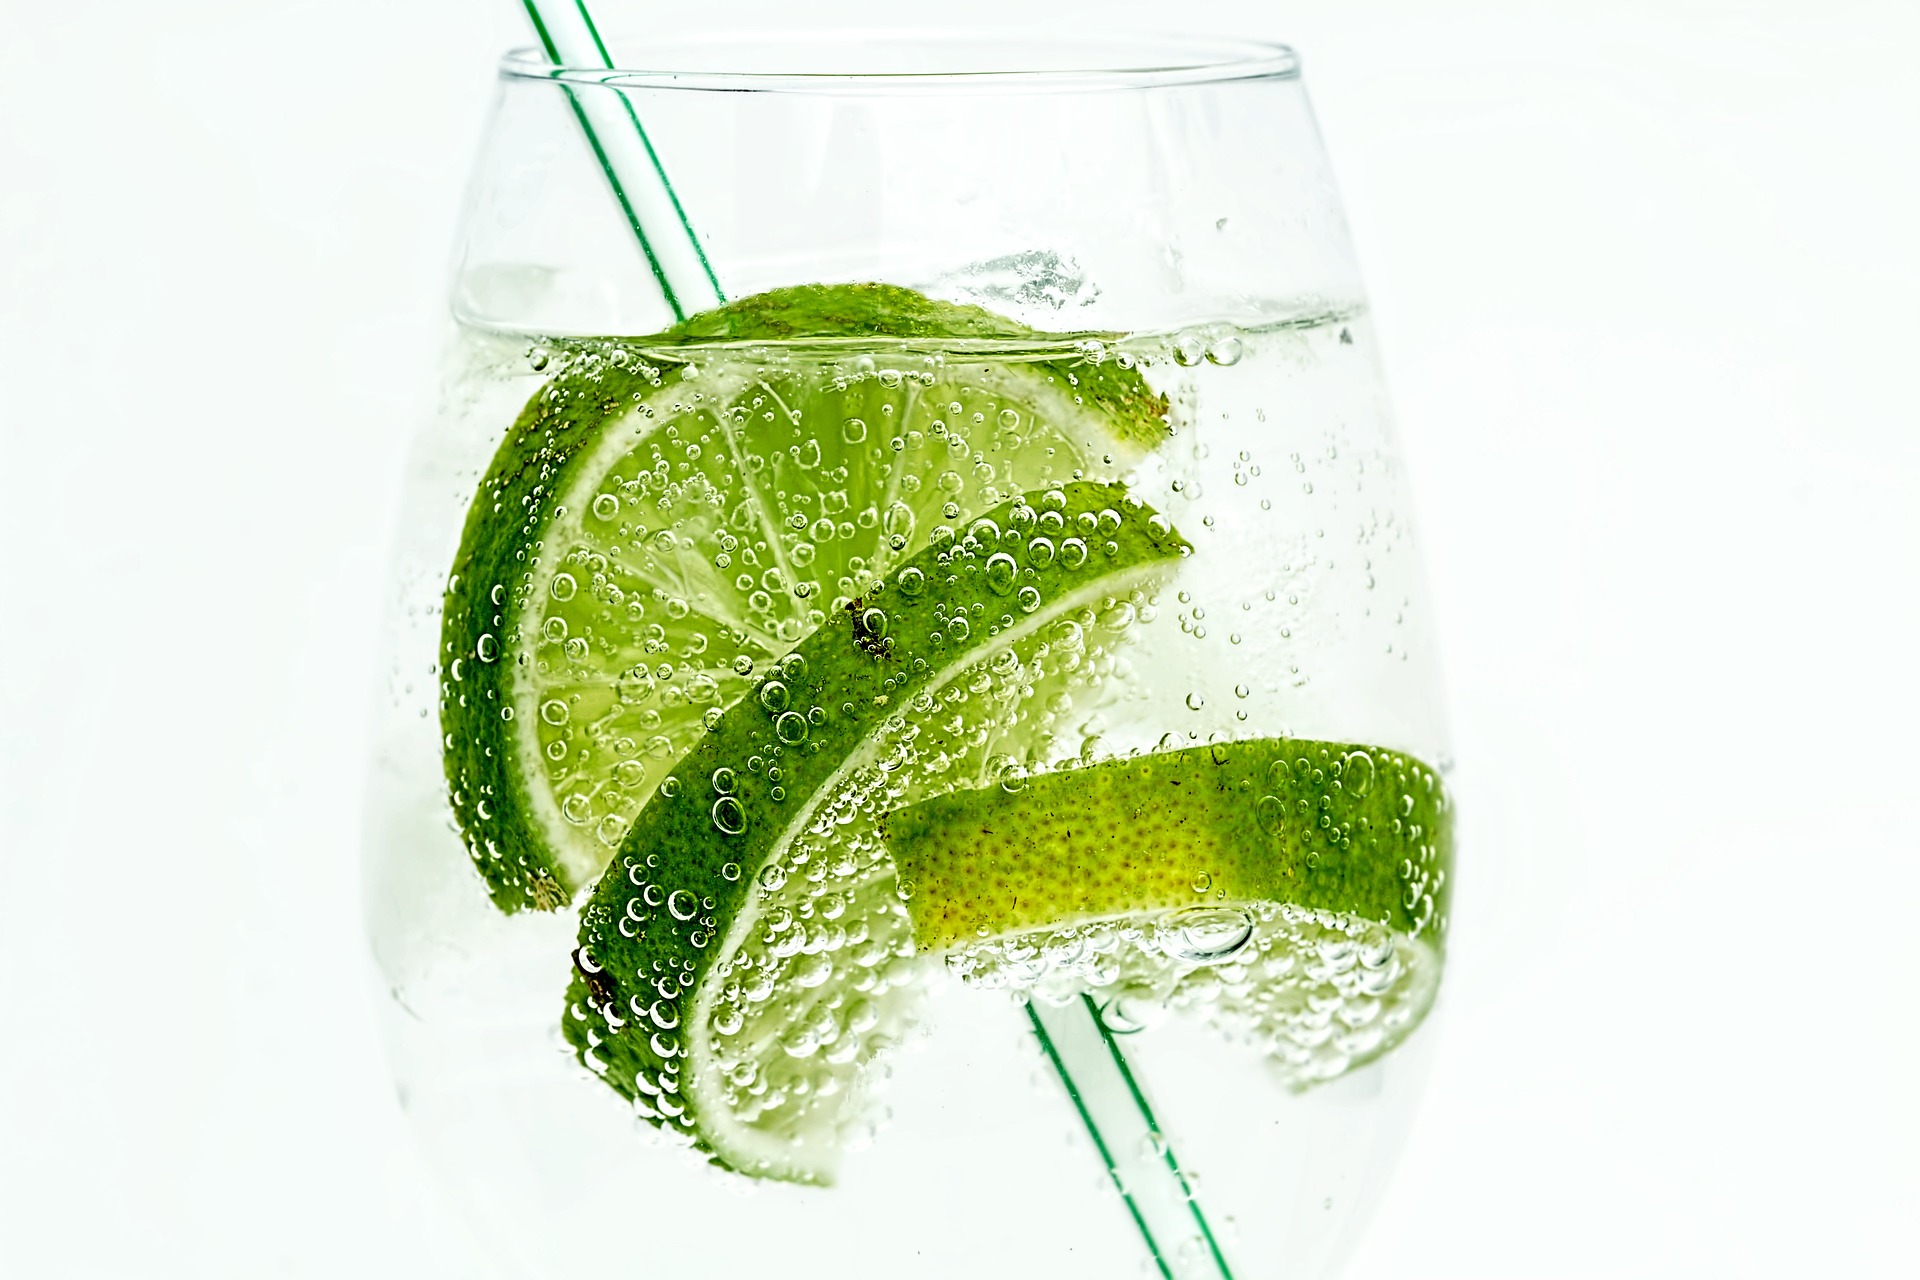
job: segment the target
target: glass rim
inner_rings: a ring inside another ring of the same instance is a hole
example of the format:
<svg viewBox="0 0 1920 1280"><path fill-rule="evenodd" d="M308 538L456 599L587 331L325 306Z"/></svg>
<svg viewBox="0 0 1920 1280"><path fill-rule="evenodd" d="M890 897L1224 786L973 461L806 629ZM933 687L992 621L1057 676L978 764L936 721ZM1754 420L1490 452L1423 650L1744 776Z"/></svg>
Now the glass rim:
<svg viewBox="0 0 1920 1280"><path fill-rule="evenodd" d="M500 74L509 79L550 81L579 86L742 93L861 95L906 92L964 93L975 92L1105 92L1204 85L1248 80L1297 78L1299 55L1286 44L1235 37L1207 37L1182 34L1085 36L1002 28L917 30L874 28L835 32L772 30L740 34L714 32L662 38L656 33L627 45L676 52L680 57L614 68L554 65L538 47L519 47L501 57ZM844 52L857 45L954 50L975 43L985 49L1054 49L1054 57L1031 66L994 65L990 57L978 68L926 70L725 69L700 65L698 59L773 43L782 49ZM1107 56L1088 65L1076 65L1097 51Z"/></svg>

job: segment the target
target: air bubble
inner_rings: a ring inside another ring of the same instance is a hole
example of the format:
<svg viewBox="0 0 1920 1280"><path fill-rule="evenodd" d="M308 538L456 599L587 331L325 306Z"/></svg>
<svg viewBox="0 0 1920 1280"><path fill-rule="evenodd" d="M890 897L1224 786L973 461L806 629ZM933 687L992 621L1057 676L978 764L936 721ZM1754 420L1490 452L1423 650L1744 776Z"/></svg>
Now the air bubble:
<svg viewBox="0 0 1920 1280"><path fill-rule="evenodd" d="M611 520L618 514L619 506L619 500L614 494L604 493L595 497L591 505L592 515L601 520Z"/></svg>
<svg viewBox="0 0 1920 1280"><path fill-rule="evenodd" d="M1165 1003L1159 999L1151 989L1140 987L1128 987L1098 1009L1098 1015L1103 1025L1115 1034L1125 1035L1138 1033L1156 1025L1164 1019L1168 1011Z"/></svg>
<svg viewBox="0 0 1920 1280"><path fill-rule="evenodd" d="M1364 751L1355 751L1347 756L1344 761L1342 781L1344 789L1353 797L1363 797L1369 793L1375 781L1376 769L1372 757Z"/></svg>
<svg viewBox="0 0 1920 1280"><path fill-rule="evenodd" d="M1270 835L1279 836L1284 832L1285 806L1275 795L1264 795L1255 804L1255 814L1256 820L1261 829Z"/></svg>
<svg viewBox="0 0 1920 1280"><path fill-rule="evenodd" d="M1162 946L1173 957L1188 963L1211 965L1223 963L1241 952L1253 937L1253 922L1243 910L1231 907L1205 907L1182 911L1169 918L1166 925L1171 926L1171 937L1163 939Z"/></svg>
<svg viewBox="0 0 1920 1280"><path fill-rule="evenodd" d="M712 805L711 818L714 827L725 835L738 835L744 832L746 825L746 817L744 807L736 797L729 795L723 795Z"/></svg>
<svg viewBox="0 0 1920 1280"><path fill-rule="evenodd" d="M775 733L784 744L797 745L807 737L809 728L807 718L797 711L789 710L779 715L775 722Z"/></svg>
<svg viewBox="0 0 1920 1280"><path fill-rule="evenodd" d="M1242 341L1237 337L1229 335L1218 340L1207 350L1206 357L1211 363L1222 366L1231 366L1238 363L1243 353Z"/></svg>
<svg viewBox="0 0 1920 1280"><path fill-rule="evenodd" d="M564 602L572 599L576 593L578 584L571 574L561 572L556 575L550 584L550 593L555 600Z"/></svg>
<svg viewBox="0 0 1920 1280"><path fill-rule="evenodd" d="M990 556L983 571L988 588L998 595L1005 595L1012 591L1018 574L1018 567L1012 556L1002 551Z"/></svg>

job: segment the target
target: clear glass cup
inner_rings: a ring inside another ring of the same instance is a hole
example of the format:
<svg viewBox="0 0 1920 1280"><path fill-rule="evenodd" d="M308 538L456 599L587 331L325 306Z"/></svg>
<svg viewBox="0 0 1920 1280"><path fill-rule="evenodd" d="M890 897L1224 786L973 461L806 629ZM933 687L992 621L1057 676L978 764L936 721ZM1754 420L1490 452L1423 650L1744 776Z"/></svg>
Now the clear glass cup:
<svg viewBox="0 0 1920 1280"><path fill-rule="evenodd" d="M643 70L558 70L531 52L507 56L458 235L440 411L413 442L367 815L366 912L401 1098L427 1153L506 1275L1309 1277L1337 1272L1389 1174L1423 1077L1444 944L1450 849L1442 688L1411 508L1368 313L1332 177L1289 49L1228 41L815 35L665 39L642 36ZM824 327L708 344L650 339L675 321L580 129L579 105L620 101L640 120L731 297L798 285L877 281L1002 317L990 333L856 334ZM1066 911L1048 879L1024 928L927 942L930 872L913 884L894 814L947 793L961 825L1001 813L1051 859L1080 816L1108 826L1081 869L1192 878L1190 901ZM503 440L585 380L633 394L588 427L661 468L611 467L568 525L528 534L515 582L462 582L463 532L498 516ZM785 680L827 743L840 715L866 716L830 786L791 801L833 821L704 887L652 872L647 810L696 792L723 834L787 745ZM449 756L525 749L555 830L613 866L610 884L517 881L502 911L487 886L519 852L488 846L493 804ZM811 708L791 660L835 625L878 662L925 651L920 624L916 564L980 571L936 609L941 656L880 712L840 705L830 666ZM603 974L594 948L679 921L746 963L707 1006L637 995L650 975ZM691 1098L736 1118L798 1108L830 1128L743 1172L679 1117ZM1155 438L1128 453L1059 427L1117 385L1146 407ZM514 733L471 718L483 666L518 663L501 700L545 672ZM759 700L780 740L731 769L688 771ZM1216 877L1185 833L1232 817L1260 847ZM560 677L605 649L626 664L600 688ZM1160 539L1154 564L1102 577L1128 538ZM1391 883L1348 900L1341 870L1379 865ZM727 1038L744 1011L775 1037L752 1051ZM1219 819L1178 787L1218 777ZM1055 599L1047 591L1070 556L1090 566ZM555 599L597 600L593 635ZM453 612L496 630L462 639Z"/></svg>

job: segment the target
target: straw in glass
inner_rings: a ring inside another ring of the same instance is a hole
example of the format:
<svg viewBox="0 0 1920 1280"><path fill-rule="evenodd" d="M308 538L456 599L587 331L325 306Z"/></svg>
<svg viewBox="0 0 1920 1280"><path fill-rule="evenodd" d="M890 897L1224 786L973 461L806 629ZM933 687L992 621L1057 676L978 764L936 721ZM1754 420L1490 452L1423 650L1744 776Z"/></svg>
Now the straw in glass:
<svg viewBox="0 0 1920 1280"><path fill-rule="evenodd" d="M1165 1280L1232 1280L1227 1263L1122 1048L1089 996L1061 1006L1029 1001L1026 1011L1036 1040L1059 1078L1158 1270ZM722 304L726 296L660 160L629 99L621 92L581 94L566 86L570 106L676 320ZM557 66L613 70L614 62L582 0L522 0L548 58Z"/></svg>
<svg viewBox="0 0 1920 1280"><path fill-rule="evenodd" d="M577 93L566 87L569 104L676 320L720 305L725 299L716 275L655 150L629 99L622 92ZM611 56L582 0L523 0L525 10L548 57L557 67L613 69Z"/></svg>

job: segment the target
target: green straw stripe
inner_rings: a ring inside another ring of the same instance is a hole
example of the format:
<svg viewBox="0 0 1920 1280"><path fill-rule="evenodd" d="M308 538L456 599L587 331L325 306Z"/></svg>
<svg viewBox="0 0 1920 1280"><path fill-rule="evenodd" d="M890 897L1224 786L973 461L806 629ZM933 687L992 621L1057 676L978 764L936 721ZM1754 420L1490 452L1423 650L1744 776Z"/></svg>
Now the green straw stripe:
<svg viewBox="0 0 1920 1280"><path fill-rule="evenodd" d="M1232 1273L1200 1205L1177 1160L1165 1135L1161 1129L1151 1107L1139 1086L1121 1049L1090 995L1082 993L1081 998L1150 1131L1155 1138L1165 1163L1177 1179L1186 1198L1190 1212L1222 1276L1232 1280Z"/></svg>
<svg viewBox="0 0 1920 1280"><path fill-rule="evenodd" d="M621 209L637 239L651 272L676 320L684 320L687 315L656 253L644 226L577 96L571 87L563 85L563 91L587 141ZM523 5L550 61L557 65L562 63L561 56L533 0L523 0ZM630 103L621 94L621 100L638 129ZM695 241L695 247L704 268L707 260ZM680 204L669 188L669 194L678 213ZM654 154L651 145L646 143L649 155ZM597 44L599 39L596 31L594 37Z"/></svg>
<svg viewBox="0 0 1920 1280"><path fill-rule="evenodd" d="M1034 1033L1063 1083L1072 1102L1105 1165L1112 1183L1121 1196L1152 1256L1154 1262L1166 1280L1174 1280L1173 1273L1126 1186L1099 1128L1084 1103L1077 1085L1063 1061L1043 1023L1029 1001L1025 1009Z"/></svg>
<svg viewBox="0 0 1920 1280"><path fill-rule="evenodd" d="M569 87L566 91L571 106L607 179L620 206L639 242L650 269L677 321L686 319L687 315L660 262L638 214L633 207L606 153L597 139L585 111Z"/></svg>
<svg viewBox="0 0 1920 1280"><path fill-rule="evenodd" d="M726 295L670 179L631 101L624 92L616 90L625 111L684 232L687 242L718 299L724 303ZM603 41L583 0L575 0L575 6L581 20L604 64L610 68L614 65L612 55Z"/></svg>

